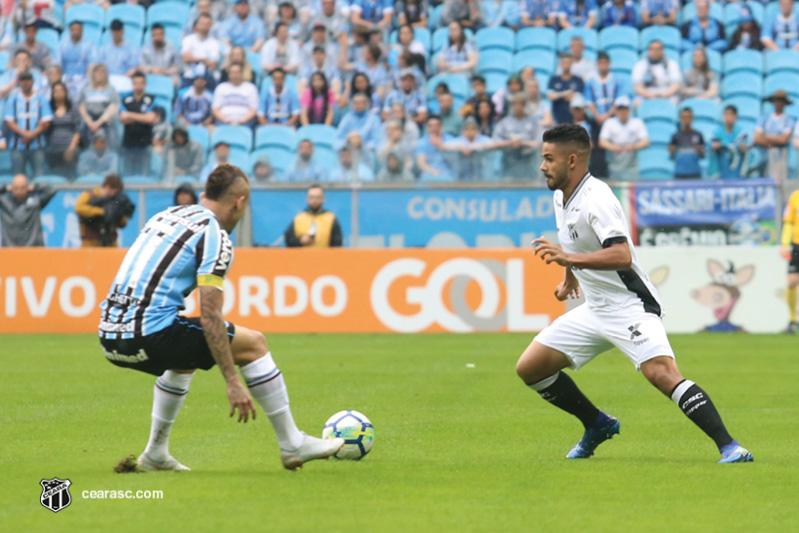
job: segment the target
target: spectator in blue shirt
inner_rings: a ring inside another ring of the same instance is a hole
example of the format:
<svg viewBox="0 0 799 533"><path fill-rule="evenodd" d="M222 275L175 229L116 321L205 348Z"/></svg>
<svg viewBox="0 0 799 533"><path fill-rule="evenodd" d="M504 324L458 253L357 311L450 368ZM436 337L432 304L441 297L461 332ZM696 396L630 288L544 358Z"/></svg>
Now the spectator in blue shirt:
<svg viewBox="0 0 799 533"><path fill-rule="evenodd" d="M779 10L775 11L770 17L766 15L763 22L763 26L761 34L761 41L764 48L769 50L788 49L799 49L799 17L794 9L794 0L779 0Z"/></svg>
<svg viewBox="0 0 799 533"><path fill-rule="evenodd" d="M764 164L763 175L770 177L778 182L778 184L783 184L787 178L788 170L788 147L796 122L792 116L785 112L785 108L793 103L785 90L779 89L766 100L772 103L774 107L773 112L760 117L755 128L754 144L761 148Z"/></svg>
<svg viewBox="0 0 799 533"><path fill-rule="evenodd" d="M69 27L69 35L63 35L56 48L55 63L61 65L64 76L64 80L69 90L70 95L74 100L85 85L88 76L89 66L93 58L95 43L83 38L83 23L74 20Z"/></svg>
<svg viewBox="0 0 799 533"><path fill-rule="evenodd" d="M680 6L679 0L642 0L642 12L641 10L642 23L644 26L657 25L661 26L668 25L672 26L676 24L677 16Z"/></svg>
<svg viewBox="0 0 799 533"><path fill-rule="evenodd" d="M366 74L373 90L381 100L385 98L390 84L389 74L384 63L381 62L382 52L379 46L373 43L369 43L363 49L362 56L362 60L356 63L345 63L340 66L341 70L349 72L360 72Z"/></svg>
<svg viewBox="0 0 799 533"><path fill-rule="evenodd" d="M193 81L192 87L187 88L182 92L177 100L175 114L179 122L191 125L200 125L207 126L213 123L212 109L213 95L206 89L207 83L205 77L201 75L196 75Z"/></svg>
<svg viewBox="0 0 799 533"><path fill-rule="evenodd" d="M34 177L44 175L44 154L45 138L43 134L48 130L53 114L50 104L42 92L33 90L34 81L31 72L24 72L19 77L19 90L13 93L6 103L5 108L5 125L11 133L8 145L11 155L13 174L26 174ZM26 168L29 164L31 168L31 173L27 173Z"/></svg>
<svg viewBox="0 0 799 533"><path fill-rule="evenodd" d="M339 163L331 172L329 176L329 181L340 182L355 182L374 181L375 178L373 170L367 164L360 160L356 164L353 155L353 150L348 144L339 149Z"/></svg>
<svg viewBox="0 0 799 533"><path fill-rule="evenodd" d="M721 22L709 16L709 4L707 0L697 0L693 3L696 7L696 16L683 24L682 31L683 40L682 45L683 51L692 50L698 45L703 45L704 47L723 52L727 46L724 27Z"/></svg>
<svg viewBox="0 0 799 533"><path fill-rule="evenodd" d="M722 179L737 179L742 177L742 170L748 154L748 147L749 143L748 134L737 123L737 108L733 105L728 105L723 111L723 124L714 132L711 145L713 152L715 169Z"/></svg>
<svg viewBox="0 0 799 533"><path fill-rule="evenodd" d="M565 52L560 55L560 66L563 73L551 77L549 83L547 97L552 103L552 113L556 124L570 123L572 119L571 113L569 109L569 103L575 95L584 93L584 82L580 77L576 76L571 73L571 67L573 59L570 53Z"/></svg>
<svg viewBox="0 0 799 533"><path fill-rule="evenodd" d="M668 148L670 153L675 162L674 174L676 179L701 179L700 159L704 157L704 140L702 134L692 128L693 112L688 106L680 110L680 129L673 135Z"/></svg>
<svg viewBox="0 0 799 533"><path fill-rule="evenodd" d="M417 168L421 171L420 180L445 181L452 181L454 177L450 164L442 151L443 145L451 142L454 137L442 132L442 121L437 115L431 115L428 119L426 128L427 134L417 142L415 151Z"/></svg>
<svg viewBox="0 0 799 533"><path fill-rule="evenodd" d="M605 52L599 52L597 58L597 74L588 79L585 85L585 98L587 107L600 126L610 117L616 113L615 103L616 99L623 95L630 95L630 89L616 79L615 75L610 70L610 56Z"/></svg>
<svg viewBox="0 0 799 533"><path fill-rule="evenodd" d="M37 91L45 87L46 84L42 74L39 70L32 67L32 61L29 51L22 49L18 49L14 56L14 67L0 75L0 109L2 109L2 99L8 97L13 91L17 89L19 84L18 79L24 73L30 73L34 81L34 90Z"/></svg>
<svg viewBox="0 0 799 533"><path fill-rule="evenodd" d="M114 151L107 149L106 135L103 130L99 130L93 135L92 144L92 148L83 152L80 156L78 162L78 173L80 176L91 175L103 176L119 172L119 167L118 156Z"/></svg>
<svg viewBox="0 0 799 533"><path fill-rule="evenodd" d="M637 27L637 15L632 0L612 0L605 5L602 24L603 28L614 26L624 26Z"/></svg>
<svg viewBox="0 0 799 533"><path fill-rule="evenodd" d="M441 73L457 74L467 77L471 77L473 69L477 66L478 60L478 53L472 44L467 41L462 25L458 21L454 21L449 24L449 37L448 46L445 46L438 54L438 68Z"/></svg>
<svg viewBox="0 0 799 533"><path fill-rule="evenodd" d="M313 182L324 181L327 176L327 171L314 159L314 145L309 139L302 139L298 146L296 158L285 174L284 181L301 182Z"/></svg>
<svg viewBox="0 0 799 533"><path fill-rule="evenodd" d="M391 27L392 21L392 17L394 10L392 0L352 0L350 9L353 25L364 26L373 29L384 30Z"/></svg>
<svg viewBox="0 0 799 533"><path fill-rule="evenodd" d="M345 144L348 134L353 131L357 131L360 135L365 149L374 152L379 144L381 135L381 123L379 117L370 111L370 102L368 97L362 93L356 93L352 99L352 108L341 120L337 129L336 140L336 144L339 148Z"/></svg>
<svg viewBox="0 0 799 533"><path fill-rule="evenodd" d="M388 94L385 101L382 114L383 120L386 120L393 105L398 104L402 105L405 109L407 115L422 128L427 118L427 101L423 92L416 87L416 78L414 74L409 68L402 72L401 77L400 88L394 90Z"/></svg>
<svg viewBox="0 0 799 533"><path fill-rule="evenodd" d="M250 9L249 0L236 0L234 7L235 14L224 21L221 26L219 32L219 37L220 41L228 46L241 46L253 52L258 52L265 41L265 26L262 20L250 13Z"/></svg>
<svg viewBox="0 0 799 533"><path fill-rule="evenodd" d="M299 120L301 110L298 95L285 84L286 74L282 68L276 68L272 73L272 85L266 88L261 92L260 99L261 103L257 114L259 123L263 125L272 125L295 126Z"/></svg>
<svg viewBox="0 0 799 533"><path fill-rule="evenodd" d="M110 30L112 37L112 42L100 46L96 51L93 63L101 63L105 64L110 75L127 76L131 76L138 68L140 57L139 47L124 39L124 25L120 20L114 19L110 25Z"/></svg>
<svg viewBox="0 0 799 533"><path fill-rule="evenodd" d="M207 180L210 173L217 168L218 165L229 164L230 147L228 143L223 141L218 141L214 146L213 154L209 157L207 162L203 167L200 173L199 179L201 183L205 183Z"/></svg>
<svg viewBox="0 0 799 533"><path fill-rule="evenodd" d="M521 25L527 27L555 27L557 22L557 11L553 8L554 0L522 0L521 11Z"/></svg>
<svg viewBox="0 0 799 533"><path fill-rule="evenodd" d="M597 19L597 4L596 0L564 0L558 3L558 21L561 28L571 28L576 27L593 28Z"/></svg>

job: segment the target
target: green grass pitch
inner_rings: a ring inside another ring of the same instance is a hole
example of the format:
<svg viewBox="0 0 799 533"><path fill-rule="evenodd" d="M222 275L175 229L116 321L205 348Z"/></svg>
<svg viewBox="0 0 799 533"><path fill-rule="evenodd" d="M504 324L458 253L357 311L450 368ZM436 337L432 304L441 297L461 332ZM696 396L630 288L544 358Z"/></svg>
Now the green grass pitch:
<svg viewBox="0 0 799 533"><path fill-rule="evenodd" d="M117 475L111 469L122 456L141 453L149 431L153 377L109 365L92 335L0 335L3 370L0 376L2 431L0 523L5 532L54 531L217 531L378 531L725 531L795 531L799 512L799 355L796 338L784 336L673 336L682 372L705 388L718 405L731 433L755 454L753 464L718 465L716 447L669 401L644 380L618 351L608 352L573 376L594 403L622 420L622 434L600 447L595 458L568 462L563 456L583 433L579 422L552 407L522 385L513 372L516 358L530 340L526 334L478 335L272 335L267 340L286 378L299 427L318 436L327 417L341 409L358 409L370 417L376 428L375 448L362 462L313 462L295 474L282 469L275 437L262 411L255 423L238 424L229 418L223 382L217 369L196 375L186 403L171 435L171 453L194 471ZM55 476L71 479L72 505L56 514L40 506L40 479ZM163 490L163 500L83 500L82 490Z"/></svg>

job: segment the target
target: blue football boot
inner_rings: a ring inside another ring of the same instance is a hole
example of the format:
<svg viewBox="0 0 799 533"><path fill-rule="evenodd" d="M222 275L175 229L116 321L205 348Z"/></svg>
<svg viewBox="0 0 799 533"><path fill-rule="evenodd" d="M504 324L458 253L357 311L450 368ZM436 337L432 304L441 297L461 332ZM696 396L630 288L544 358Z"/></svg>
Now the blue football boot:
<svg viewBox="0 0 799 533"><path fill-rule="evenodd" d="M753 462L753 455L746 449L741 446L736 440L731 443L722 447L721 451L722 457L717 463L730 463L749 462Z"/></svg>
<svg viewBox="0 0 799 533"><path fill-rule="evenodd" d="M596 422L590 427L586 429L582 439L569 452L566 457L570 459L588 458L592 456L596 448L604 441L610 439L616 434L620 434L620 422L615 418L604 413L600 412Z"/></svg>

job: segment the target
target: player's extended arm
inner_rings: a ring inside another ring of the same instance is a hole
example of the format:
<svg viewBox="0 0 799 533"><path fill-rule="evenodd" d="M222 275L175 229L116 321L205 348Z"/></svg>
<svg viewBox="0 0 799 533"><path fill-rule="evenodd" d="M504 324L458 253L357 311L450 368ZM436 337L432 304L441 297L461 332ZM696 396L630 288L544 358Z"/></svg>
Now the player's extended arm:
<svg viewBox="0 0 799 533"><path fill-rule="evenodd" d="M570 268L566 267L564 270L564 281L557 286L555 290L555 296L560 301L564 301L570 298L575 299L579 298L580 296L579 282Z"/></svg>
<svg viewBox="0 0 799 533"><path fill-rule="evenodd" d="M535 246L534 253L539 256L548 264L555 262L564 267L595 270L626 270L631 267L632 259L629 247L626 241L611 243L599 251L583 254L567 254L558 246L544 238L540 237L532 241Z"/></svg>
<svg viewBox="0 0 799 533"><path fill-rule="evenodd" d="M230 416L232 417L237 409L239 410L239 421L247 422L250 410L255 420L255 408L249 393L243 386L238 376L232 354L226 326L222 311L224 294L222 290L212 286L199 286L201 317L201 323L206 341L213 357L222 372L227 385L227 393L231 406Z"/></svg>

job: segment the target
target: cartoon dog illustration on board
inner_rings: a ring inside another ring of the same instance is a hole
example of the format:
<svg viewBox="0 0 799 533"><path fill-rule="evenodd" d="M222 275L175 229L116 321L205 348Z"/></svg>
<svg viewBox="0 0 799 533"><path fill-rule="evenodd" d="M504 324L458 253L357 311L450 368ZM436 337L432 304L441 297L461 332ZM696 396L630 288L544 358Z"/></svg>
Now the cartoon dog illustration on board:
<svg viewBox="0 0 799 533"><path fill-rule="evenodd" d="M753 278L755 268L752 264L736 270L731 261L726 270L720 262L710 259L707 264L708 269L712 282L705 286L692 291L691 296L702 305L712 308L714 316L719 321L715 324L705 327L703 331L712 332L736 332L743 331L743 328L732 323L729 318L741 295L739 287L747 283Z"/></svg>

